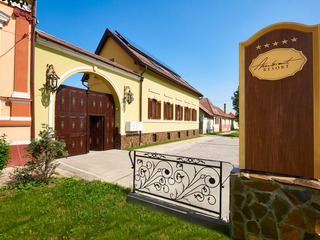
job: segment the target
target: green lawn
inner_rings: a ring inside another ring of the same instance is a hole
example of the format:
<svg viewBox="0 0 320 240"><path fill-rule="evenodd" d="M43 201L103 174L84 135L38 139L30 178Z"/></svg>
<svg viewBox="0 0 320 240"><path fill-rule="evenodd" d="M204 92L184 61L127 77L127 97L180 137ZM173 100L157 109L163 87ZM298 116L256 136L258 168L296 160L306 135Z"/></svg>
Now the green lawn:
<svg viewBox="0 0 320 240"><path fill-rule="evenodd" d="M116 185L94 181L77 180L69 178L55 180L52 185L23 190L0 188L0 239L76 239L133 239L180 239L231 239L221 233L195 224L188 223L162 213L153 211L144 207L126 202L126 196L129 191Z"/></svg>
<svg viewBox="0 0 320 240"><path fill-rule="evenodd" d="M222 132L217 132L211 133L208 135L218 135L228 137L239 137L239 131L234 131L232 132L226 132L228 133Z"/></svg>

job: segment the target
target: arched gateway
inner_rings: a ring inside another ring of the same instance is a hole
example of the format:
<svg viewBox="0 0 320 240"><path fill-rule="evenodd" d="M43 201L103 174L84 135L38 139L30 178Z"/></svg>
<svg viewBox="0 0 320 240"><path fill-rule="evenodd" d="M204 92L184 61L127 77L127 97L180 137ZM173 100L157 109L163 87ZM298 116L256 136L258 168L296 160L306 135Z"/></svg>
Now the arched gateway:
<svg viewBox="0 0 320 240"><path fill-rule="evenodd" d="M111 94L107 94L71 87L60 85L56 94L55 107L55 128L57 132L57 136L61 139L65 140L67 149L68 149L70 155L82 154L86 153L90 150L107 150L115 148L115 115L115 109L113 97Z"/></svg>
<svg viewBox="0 0 320 240"><path fill-rule="evenodd" d="M35 79L33 88L34 94L34 116L33 127L35 135L41 130L42 124L47 124L55 129L60 138L65 139L70 155L86 153L90 150L105 150L113 148L121 149L139 145L193 137L198 136L199 118L199 98L203 95L176 73L161 63L135 47L122 36L107 29L94 54L40 31L36 31L35 56ZM63 86L66 79L73 75L79 73L84 75L80 80L88 89L81 89Z"/></svg>
<svg viewBox="0 0 320 240"><path fill-rule="evenodd" d="M121 66L117 66L112 62L62 41L41 31L37 31L36 53L35 100L35 132L37 133L41 130L42 124L47 124L55 129L59 138L65 140L70 155L84 154L91 150L104 150L116 148L116 139L118 134L124 131L124 108L122 99L123 97L119 89L124 87L123 83L125 79L133 80L132 84L139 84L140 77L135 73ZM82 89L63 85L64 80L77 73L82 73L95 79L101 85L96 90L93 83L90 89ZM56 75L55 84L52 75Z"/></svg>

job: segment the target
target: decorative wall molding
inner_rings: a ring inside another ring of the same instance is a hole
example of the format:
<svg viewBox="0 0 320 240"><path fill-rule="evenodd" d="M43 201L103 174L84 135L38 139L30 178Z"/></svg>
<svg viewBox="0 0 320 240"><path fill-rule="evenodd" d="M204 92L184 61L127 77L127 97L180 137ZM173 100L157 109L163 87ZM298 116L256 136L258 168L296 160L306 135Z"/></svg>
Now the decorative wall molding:
<svg viewBox="0 0 320 240"><path fill-rule="evenodd" d="M15 16L18 17L22 18L30 22L34 19L30 12L24 10L17 7L15 7L13 11Z"/></svg>
<svg viewBox="0 0 320 240"><path fill-rule="evenodd" d="M164 96L169 98L173 99L173 96L165 94L164 95Z"/></svg>
<svg viewBox="0 0 320 240"><path fill-rule="evenodd" d="M160 95L160 92L159 92L155 90L149 89L149 93L150 92Z"/></svg>
<svg viewBox="0 0 320 240"><path fill-rule="evenodd" d="M25 92L22 92L14 91L12 95L13 98L19 98L26 99L30 99L30 97L29 93Z"/></svg>
<svg viewBox="0 0 320 240"><path fill-rule="evenodd" d="M0 29L3 28L3 24L7 22L10 18L10 16L5 13L1 11L0 12Z"/></svg>

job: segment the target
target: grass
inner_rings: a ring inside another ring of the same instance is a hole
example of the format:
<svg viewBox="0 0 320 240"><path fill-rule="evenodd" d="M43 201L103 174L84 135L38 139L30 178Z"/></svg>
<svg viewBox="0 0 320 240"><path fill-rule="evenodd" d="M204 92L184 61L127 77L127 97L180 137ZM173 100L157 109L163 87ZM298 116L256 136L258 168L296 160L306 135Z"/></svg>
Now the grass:
<svg viewBox="0 0 320 240"><path fill-rule="evenodd" d="M208 134L211 135L217 135L229 137L239 137L239 131L233 131L229 133L221 132L215 132Z"/></svg>
<svg viewBox="0 0 320 240"><path fill-rule="evenodd" d="M187 223L171 216L145 208L141 206L126 202L126 197L128 190L116 185L95 181L76 180L71 178L56 179L52 185L32 188L26 190L14 188L0 188L0 239L86 239L169 239L230 239L228 237L219 232L205 228L199 225Z"/></svg>

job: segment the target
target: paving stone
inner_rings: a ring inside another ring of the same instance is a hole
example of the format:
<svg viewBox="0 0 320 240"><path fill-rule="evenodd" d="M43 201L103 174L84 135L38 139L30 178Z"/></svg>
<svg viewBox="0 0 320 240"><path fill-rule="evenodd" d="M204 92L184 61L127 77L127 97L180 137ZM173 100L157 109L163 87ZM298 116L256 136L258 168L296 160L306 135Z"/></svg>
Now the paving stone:
<svg viewBox="0 0 320 240"><path fill-rule="evenodd" d="M280 222L281 222L289 211L290 205L290 204L279 195L276 195L274 200L271 205L274 213L279 223Z"/></svg>
<svg viewBox="0 0 320 240"><path fill-rule="evenodd" d="M285 188L281 190L286 194L293 204L297 205L302 204L303 204L311 199L311 190L309 189L301 189L297 190L295 189Z"/></svg>
<svg viewBox="0 0 320 240"><path fill-rule="evenodd" d="M277 239L278 239L278 235L277 228L276 220L274 215L270 210L260 222L261 230L262 235L263 235L262 239L266 238Z"/></svg>
<svg viewBox="0 0 320 240"><path fill-rule="evenodd" d="M256 221L251 221L247 222L247 231L254 234L258 235L260 233L260 229Z"/></svg>
<svg viewBox="0 0 320 240"><path fill-rule="evenodd" d="M269 202L271 198L271 194L270 193L262 192L263 193L259 192L255 192L255 195L258 201L262 203L266 203L265 204Z"/></svg>
<svg viewBox="0 0 320 240"><path fill-rule="evenodd" d="M298 210L295 210L290 213L289 214L285 220L285 222L284 223L288 225L294 226L301 229L306 229L307 225L306 226L305 220L302 214L303 214L302 212Z"/></svg>
<svg viewBox="0 0 320 240"><path fill-rule="evenodd" d="M265 206L259 203L255 202L250 206L250 208L257 221L259 221L265 216L268 211L268 208Z"/></svg>
<svg viewBox="0 0 320 240"><path fill-rule="evenodd" d="M279 239L284 240L296 240L294 239L298 240L301 239L301 235L300 231L297 230L297 229L284 225L282 226L281 227L281 238Z"/></svg>
<svg viewBox="0 0 320 240"><path fill-rule="evenodd" d="M253 181L249 182L245 182L244 184L249 187L253 189L254 190L260 191L271 192L279 188L279 185L271 182L261 181Z"/></svg>

